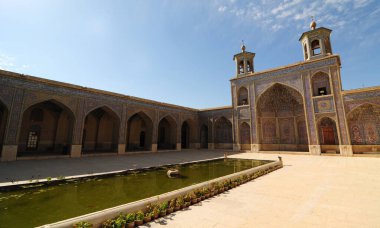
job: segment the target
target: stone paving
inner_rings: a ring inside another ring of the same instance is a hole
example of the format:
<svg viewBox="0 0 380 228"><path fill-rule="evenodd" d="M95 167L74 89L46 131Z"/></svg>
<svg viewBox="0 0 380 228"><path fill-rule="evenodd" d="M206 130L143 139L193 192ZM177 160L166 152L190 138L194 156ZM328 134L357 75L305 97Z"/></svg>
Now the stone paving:
<svg viewBox="0 0 380 228"><path fill-rule="evenodd" d="M178 212L156 222L152 222L147 226L154 227L259 227L380 227L380 159L367 157L314 156L306 155L282 155L284 162L284 167L274 172L231 190L226 193L202 202L198 205L192 206L188 210ZM243 158L270 159L277 159L277 154L260 154L246 153L233 156Z"/></svg>
<svg viewBox="0 0 380 228"><path fill-rule="evenodd" d="M115 171L129 169L180 163L222 157L225 151L219 150L182 150L181 152L175 151L151 153L137 153L120 156L113 155L92 157L72 158L44 159L42 160L23 160L8 162L0 162L0 183L3 183L12 181L26 181L34 179L40 179L48 177L57 177L62 176L66 177L71 176L91 174Z"/></svg>

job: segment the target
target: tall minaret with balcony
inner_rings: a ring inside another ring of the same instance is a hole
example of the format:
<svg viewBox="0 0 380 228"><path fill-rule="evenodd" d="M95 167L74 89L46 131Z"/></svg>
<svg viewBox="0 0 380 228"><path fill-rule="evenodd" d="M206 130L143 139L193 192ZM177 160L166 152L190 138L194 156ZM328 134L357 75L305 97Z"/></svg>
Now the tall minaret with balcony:
<svg viewBox="0 0 380 228"><path fill-rule="evenodd" d="M255 53L247 52L244 43L243 43L241 47L241 53L235 54L233 58L236 64L236 77L241 77L254 72L254 61Z"/></svg>
<svg viewBox="0 0 380 228"><path fill-rule="evenodd" d="M304 32L301 36L299 40L301 43L303 49L304 57L304 61L311 60L323 57L330 55L332 55L332 51L330 39L330 35L332 31L332 30L322 27L318 28L316 23L313 19L310 25L310 31Z"/></svg>

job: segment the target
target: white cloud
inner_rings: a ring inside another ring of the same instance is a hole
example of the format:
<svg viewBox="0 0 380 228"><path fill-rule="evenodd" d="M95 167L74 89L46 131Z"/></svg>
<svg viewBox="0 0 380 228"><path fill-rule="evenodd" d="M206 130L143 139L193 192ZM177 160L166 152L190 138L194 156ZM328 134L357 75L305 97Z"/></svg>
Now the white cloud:
<svg viewBox="0 0 380 228"><path fill-rule="evenodd" d="M325 26L337 31L348 24L355 24L358 20L358 18L362 18L369 14L376 14L380 7L379 2L376 3L378 7L372 7L376 1L370 0L326 0L322 1L304 0L285 0L281 1L263 0L252 2L224 0L217 0L217 8L219 12L223 12L230 13L238 19L244 22L250 21L263 29L268 29L274 31L279 31L291 27L307 29L311 20L311 16L315 17L318 26ZM374 27L374 22L367 19L366 23ZM380 23L376 22L377 26Z"/></svg>
<svg viewBox="0 0 380 228"><path fill-rule="evenodd" d="M219 10L217 11L222 13L226 11L227 7L225 6L221 6L217 9Z"/></svg>

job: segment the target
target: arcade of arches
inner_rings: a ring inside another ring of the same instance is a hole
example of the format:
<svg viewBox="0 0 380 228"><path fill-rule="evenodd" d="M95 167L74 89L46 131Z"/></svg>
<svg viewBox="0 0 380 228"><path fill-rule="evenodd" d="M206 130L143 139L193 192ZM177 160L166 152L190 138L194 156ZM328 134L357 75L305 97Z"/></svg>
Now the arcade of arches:
<svg viewBox="0 0 380 228"><path fill-rule="evenodd" d="M24 112L22 120L20 136L19 137L18 156L39 155L49 154L66 155L71 151L69 151L72 139L72 132L74 121L73 113L63 105L53 100L51 100L36 104L30 107Z"/></svg>
<svg viewBox="0 0 380 228"><path fill-rule="evenodd" d="M301 94L292 88L281 84L275 84L264 92L259 98L257 106L258 118L259 140L261 146L261 150L268 150L273 151L277 150L284 151L308 151L308 142L303 100Z"/></svg>
<svg viewBox="0 0 380 228"><path fill-rule="evenodd" d="M166 116L159 122L158 129L158 149L176 149L176 145L177 141L176 137L177 135L177 128L176 121L170 116Z"/></svg>

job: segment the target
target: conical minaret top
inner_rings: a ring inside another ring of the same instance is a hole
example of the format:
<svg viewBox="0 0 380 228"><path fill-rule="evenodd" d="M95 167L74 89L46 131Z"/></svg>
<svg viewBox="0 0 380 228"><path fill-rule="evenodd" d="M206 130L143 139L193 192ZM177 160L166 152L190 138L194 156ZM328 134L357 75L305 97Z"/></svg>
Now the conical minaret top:
<svg viewBox="0 0 380 228"><path fill-rule="evenodd" d="M255 53L248 52L246 51L246 47L244 43L244 41L242 41L241 49L241 53L235 54L233 58L233 59L236 63L236 77L240 77L245 75L249 73L253 73L254 71L254 61Z"/></svg>
<svg viewBox="0 0 380 228"><path fill-rule="evenodd" d="M332 54L332 50L330 40L330 35L332 31L332 30L322 27L317 28L317 24L313 17L312 16L312 21L310 24L310 31L304 32L301 36L299 40L301 43L303 48L304 58L305 61L319 58L327 56Z"/></svg>

